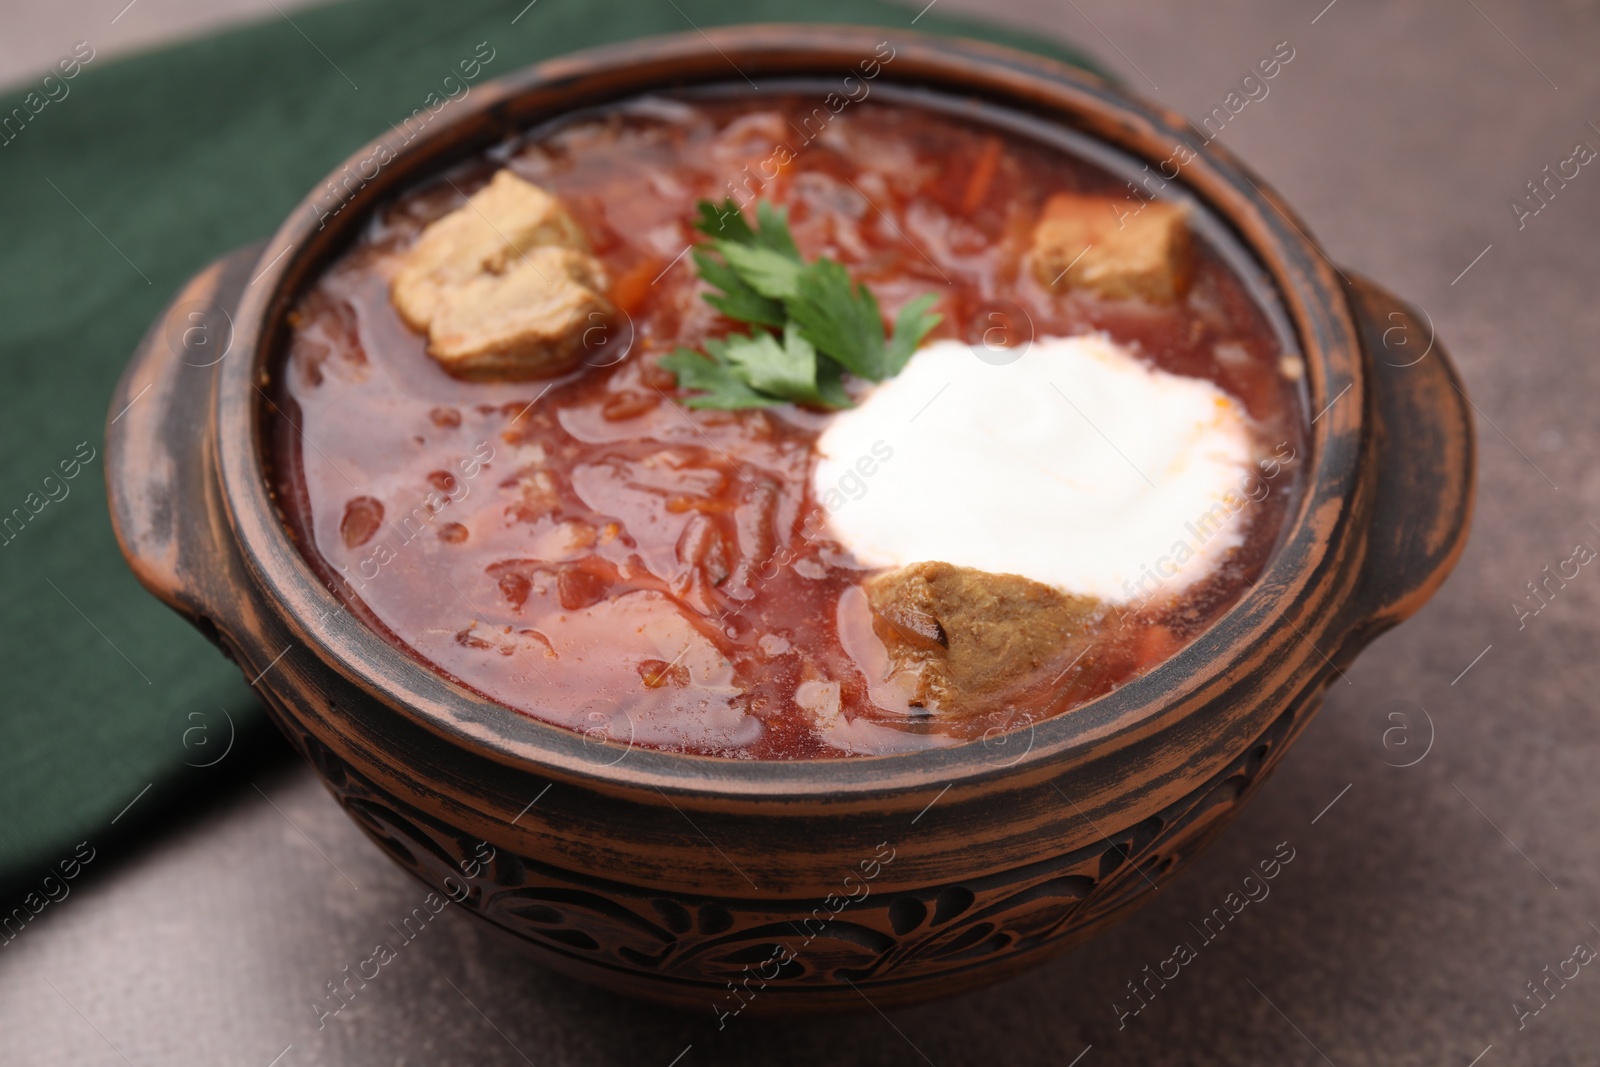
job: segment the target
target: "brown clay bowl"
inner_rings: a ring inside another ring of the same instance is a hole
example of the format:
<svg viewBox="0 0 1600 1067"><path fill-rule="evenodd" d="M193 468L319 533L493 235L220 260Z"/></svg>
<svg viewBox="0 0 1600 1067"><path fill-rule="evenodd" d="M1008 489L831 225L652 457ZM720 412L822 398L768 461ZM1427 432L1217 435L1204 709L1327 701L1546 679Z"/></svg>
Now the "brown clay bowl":
<svg viewBox="0 0 1600 1067"><path fill-rule="evenodd" d="M321 186L268 242L217 262L190 282L136 353L112 402L107 451L112 514L123 551L143 584L213 639L254 683L272 716L354 820L401 866L531 948L542 963L614 990L714 1013L808 1011L914 1002L998 979L1068 948L1144 901L1236 813L1307 723L1327 687L1374 636L1412 614L1441 583L1465 543L1473 492L1474 438L1466 395L1426 322L1393 296L1334 267L1281 203L1221 148L1205 147L1178 179L1250 251L1275 287L1306 359L1311 424L1308 487L1258 585L1194 644L1120 690L1032 729L942 750L866 759L778 762L721 760L636 749L543 724L454 686L345 613L287 538L264 483L260 375L283 346L285 310L383 198L519 129L582 107L659 88L752 80L838 79L887 36L896 52L874 91L917 93L978 114L1012 116L1154 163L1202 140L1184 121L1072 68L988 45L862 28L754 26L636 42L555 60L475 91L375 173L333 217ZM376 141L350 158L367 176Z"/></svg>

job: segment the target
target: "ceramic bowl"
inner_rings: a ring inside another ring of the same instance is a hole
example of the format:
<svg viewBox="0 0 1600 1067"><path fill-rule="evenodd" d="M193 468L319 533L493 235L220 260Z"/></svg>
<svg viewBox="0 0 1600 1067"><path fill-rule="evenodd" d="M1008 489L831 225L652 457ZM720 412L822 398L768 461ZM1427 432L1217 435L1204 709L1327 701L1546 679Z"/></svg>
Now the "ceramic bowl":
<svg viewBox="0 0 1600 1067"><path fill-rule="evenodd" d="M811 1011L908 1003L993 981L1062 951L1145 901L1241 809L1363 646L1417 609L1441 583L1465 543L1473 490L1474 434L1463 388L1423 316L1372 284L1334 266L1284 205L1239 163L1180 119L1075 68L989 45L870 28L754 26L640 41L557 59L475 90L379 167L375 142L352 155L338 212L321 184L265 243L219 261L195 277L151 330L112 398L107 453L112 514L123 552L144 585L207 634L251 679L272 717L354 820L402 867L533 950L541 963L618 991L718 1014ZM1228 227L1274 286L1305 357L1311 426L1304 494L1259 582L1212 628L1161 666L1090 704L1022 731L940 750L873 758L784 762L733 761L645 750L547 725L475 695L434 673L344 612L287 536L264 479L262 376L285 347L285 311L381 202L427 176L518 131L579 108L668 87L790 83L826 90L886 42L894 51L873 92L925 100L977 117L1023 120L1154 166L1190 146L1177 181Z"/></svg>

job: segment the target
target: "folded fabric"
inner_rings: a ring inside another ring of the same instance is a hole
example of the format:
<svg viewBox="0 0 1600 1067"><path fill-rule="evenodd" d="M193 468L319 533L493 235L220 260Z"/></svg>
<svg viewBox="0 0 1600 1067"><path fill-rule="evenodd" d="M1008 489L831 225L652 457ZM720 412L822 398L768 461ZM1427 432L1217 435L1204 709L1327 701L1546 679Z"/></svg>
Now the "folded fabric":
<svg viewBox="0 0 1600 1067"><path fill-rule="evenodd" d="M103 488L103 436L110 394L127 357L174 291L208 260L270 234L296 202L354 149L420 106L464 57L478 59L483 82L571 50L636 37L749 21L849 22L966 35L1024 47L1087 66L1083 56L1039 37L876 0L671 0L461 2L352 0L283 14L244 28L117 62L96 55L92 40L66 50L53 70L0 94L0 204L4 205L0 303L0 567L3 695L0 713L0 887L26 887L72 859L80 842L103 843L204 798L204 788L241 772L234 739L261 733L263 716L239 671L185 623L140 588L123 563L110 529Z"/></svg>

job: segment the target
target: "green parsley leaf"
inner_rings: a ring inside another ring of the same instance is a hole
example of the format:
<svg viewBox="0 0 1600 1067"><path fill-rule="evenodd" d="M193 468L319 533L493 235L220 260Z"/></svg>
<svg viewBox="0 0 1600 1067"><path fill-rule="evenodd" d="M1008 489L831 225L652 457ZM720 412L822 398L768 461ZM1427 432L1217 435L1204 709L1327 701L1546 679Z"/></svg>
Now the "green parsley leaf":
<svg viewBox="0 0 1600 1067"><path fill-rule="evenodd" d="M741 244L754 244L755 235L735 201L728 197L720 205L708 200L701 200L698 205L699 219L695 224L695 228L715 240L726 240Z"/></svg>
<svg viewBox="0 0 1600 1067"><path fill-rule="evenodd" d="M788 226L786 210L761 199L757 206L757 220L760 230L752 229L743 215L740 207L732 198L727 198L719 205L702 199L698 206L700 217L694 228L719 242L766 249L799 263L801 258Z"/></svg>
<svg viewBox="0 0 1600 1067"><path fill-rule="evenodd" d="M692 254L700 276L711 285L722 290L720 294L705 294L703 299L725 316L735 320L779 328L784 326L786 317L782 303L762 295L749 285L724 261L717 258L704 247L696 248Z"/></svg>
<svg viewBox="0 0 1600 1067"><path fill-rule="evenodd" d="M927 311L938 299L932 294L924 294L904 306L896 320L892 339L888 343L885 354L886 377L892 377L901 371L920 345L925 336L942 321L942 315Z"/></svg>
<svg viewBox="0 0 1600 1067"><path fill-rule="evenodd" d="M843 369L836 361L825 355L818 353L818 367L817 388L825 406L834 410L852 407L852 402L842 382Z"/></svg>
<svg viewBox="0 0 1600 1067"><path fill-rule="evenodd" d="M682 347L660 359L659 365L677 375L678 388L696 390L698 394L685 399L684 403L690 408L736 409L770 406L782 402L780 398L765 396L755 391L718 350L723 346L718 342L709 342L707 346L711 354L704 355Z"/></svg>
<svg viewBox="0 0 1600 1067"><path fill-rule="evenodd" d="M856 375L877 382L898 374L927 334L942 321L942 316L928 311L937 298L928 293L905 306L897 318L893 339L886 339L879 305L867 287L851 281L843 266L823 258L805 269L799 282L796 297L784 303L790 315L814 345Z"/></svg>
<svg viewBox="0 0 1600 1067"><path fill-rule="evenodd" d="M659 362L678 377L678 387L695 393L684 401L689 407L734 409L770 405L786 401L824 408L847 408L851 403L842 379L843 371L877 382L898 373L941 317L928 311L937 299L930 293L911 302L898 314L892 339L886 335L881 310L871 290L852 280L843 265L825 257L806 264L798 252L784 210L763 200L756 205L757 226L752 227L735 201L726 198L721 204L701 200L695 228L713 240L693 250L700 277L719 292L707 293L703 298L726 317L759 327L751 333L707 342L705 355L681 348ZM765 328L782 330L781 338Z"/></svg>
<svg viewBox="0 0 1600 1067"><path fill-rule="evenodd" d="M763 247L740 245L717 241L714 246L742 281L761 295L775 300L790 300L796 295L801 275L810 269L800 262Z"/></svg>
<svg viewBox="0 0 1600 1067"><path fill-rule="evenodd" d="M844 267L832 260L821 259L806 268L798 282L795 296L786 302L787 311L810 341L852 373L872 381L879 381L887 376L884 331L879 307L875 298L864 286L853 283Z"/></svg>
<svg viewBox="0 0 1600 1067"><path fill-rule="evenodd" d="M765 200L760 200L757 205L759 229L755 236L758 245L798 262L801 257L788 226L786 209L776 206Z"/></svg>
<svg viewBox="0 0 1600 1067"><path fill-rule="evenodd" d="M782 328L787 318L779 301L794 291L797 274L803 265L787 225L786 214L763 200L758 206L759 231L751 228L734 201L729 198L720 205L701 200L696 229L714 238L709 245L695 249L694 258L702 278L722 293L705 294L704 299L723 314L741 321Z"/></svg>
<svg viewBox="0 0 1600 1067"><path fill-rule="evenodd" d="M762 330L750 336L727 338L723 354L728 362L738 369L752 388L762 393L794 402L819 406L848 406L848 397L842 405L829 403L819 388L816 351L791 322L786 327L782 340Z"/></svg>

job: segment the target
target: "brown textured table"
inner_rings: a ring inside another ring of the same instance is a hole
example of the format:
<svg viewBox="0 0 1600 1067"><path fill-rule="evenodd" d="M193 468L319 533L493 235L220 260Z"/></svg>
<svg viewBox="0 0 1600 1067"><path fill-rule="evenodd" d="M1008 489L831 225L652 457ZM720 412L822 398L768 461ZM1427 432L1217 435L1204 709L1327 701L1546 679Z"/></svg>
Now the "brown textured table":
<svg viewBox="0 0 1600 1067"><path fill-rule="evenodd" d="M668 1013L587 990L536 968L448 909L319 1029L325 986L371 953L424 894L370 845L282 746L257 744L251 782L180 814L141 850L102 860L5 951L0 963L0 1061L22 1064L680 1064L1227 1064L1590 1064L1600 1057L1600 967L1579 965L1575 945L1600 942L1600 856L1592 813L1600 807L1600 729L1589 709L1600 684L1600 568L1571 562L1536 615L1525 584L1563 566L1579 543L1600 551L1600 476L1596 475L1600 253L1600 169L1585 166L1520 223L1509 202L1585 142L1600 150L1600 5L1579 0L1516 8L1505 0L1429 0L1402 6L1359 0L1120 5L1101 0L942 1L1084 41L1142 90L1198 120L1220 106L1253 62L1287 40L1295 56L1262 97L1228 118L1219 137L1287 196L1334 256L1419 303L1459 361L1480 412L1481 477L1476 532L1454 578L1420 616L1370 649L1237 824L1148 909L1102 938L1025 977L953 1001L888 1014L783 1022ZM1259 899L1221 928L1201 922L1285 841L1295 856ZM1198 951L1172 980L1129 992L1182 941Z"/></svg>

